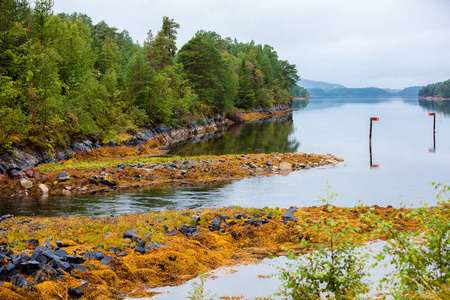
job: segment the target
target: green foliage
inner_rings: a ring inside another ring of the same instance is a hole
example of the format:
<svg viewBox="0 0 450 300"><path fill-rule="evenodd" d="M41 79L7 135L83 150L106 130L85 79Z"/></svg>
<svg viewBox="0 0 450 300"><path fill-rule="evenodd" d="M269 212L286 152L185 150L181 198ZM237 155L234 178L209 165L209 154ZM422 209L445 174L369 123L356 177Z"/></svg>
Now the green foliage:
<svg viewBox="0 0 450 300"><path fill-rule="evenodd" d="M177 30L181 27L172 19L164 16L161 28L154 38L149 32L149 37L142 47L132 40L127 31L120 31L102 21L94 25L90 16L76 13L70 14L61 13L56 15L52 12L54 0L40 0L33 2L33 8L28 0L5 0L0 3L0 106L6 119L13 121L12 111L22 118L20 126L13 132L9 129L0 137L0 141L10 149L13 144L19 145L27 143L49 151L66 147L73 141L89 138L99 140L118 134L133 133L145 126L156 126L163 124L177 126L201 121L213 116L232 113L236 103L243 103L244 108L269 107L281 103L289 103L290 91L289 83L296 73L295 67L280 60L271 47L248 44L239 44L214 32L199 31L177 54L176 40ZM247 64L246 76L240 75L240 64L244 59Z"/></svg>
<svg viewBox="0 0 450 300"><path fill-rule="evenodd" d="M297 85L292 89L292 96L300 98L305 98L309 97L309 95L308 91L304 88Z"/></svg>
<svg viewBox="0 0 450 300"><path fill-rule="evenodd" d="M149 33L149 38L144 45L144 49L146 56L149 61L151 65L155 70L160 71L164 69L164 68L173 64L173 59L177 50L176 43L176 38L177 30L180 26L173 19L169 19L166 15L163 19L163 24L161 29L154 39Z"/></svg>
<svg viewBox="0 0 450 300"><path fill-rule="evenodd" d="M236 104L236 107L246 109L250 109L255 105L256 101L255 92L254 92L250 78L250 74L249 69L244 59L243 58L239 72L239 87Z"/></svg>
<svg viewBox="0 0 450 300"><path fill-rule="evenodd" d="M213 297L207 289L206 291L204 287L206 280L206 274L202 274L198 276L198 282L196 279L192 284L192 288L189 292L189 300L201 300L212 299Z"/></svg>
<svg viewBox="0 0 450 300"><path fill-rule="evenodd" d="M448 222L449 206L450 202L446 201L439 201L439 209L430 213L426 206L420 209L415 209L402 214L402 218L406 220L410 219L414 219L423 223L423 227L418 230L403 232L393 229L388 244L383 251L393 256L392 262L399 272L392 277L387 276L383 282L390 282L394 290L393 295L395 299L419 298L424 299L448 299L450 296L450 291L448 287L450 284L450 223ZM446 185L436 184L433 183L436 189L440 189L438 200L443 195L450 191L450 187Z"/></svg>
<svg viewBox="0 0 450 300"><path fill-rule="evenodd" d="M450 78L449 80L442 82L431 84L428 85L419 90L419 96L424 97L437 97L450 98Z"/></svg>
<svg viewBox="0 0 450 300"><path fill-rule="evenodd" d="M299 245L300 248L306 249L310 252L300 257L292 251L288 251L290 259L294 261L281 268L279 276L282 282L280 289L280 294L288 299L323 299L354 299L358 296L368 291L368 284L362 280L366 273L364 267L366 260L356 246L358 242L355 234L357 229L353 228L344 218L338 215L333 215L333 207L330 203L336 195L331 193L326 199L321 200L327 204L327 216L321 216L319 220L314 220L310 226L297 227L303 237ZM329 193L329 187L325 190Z"/></svg>

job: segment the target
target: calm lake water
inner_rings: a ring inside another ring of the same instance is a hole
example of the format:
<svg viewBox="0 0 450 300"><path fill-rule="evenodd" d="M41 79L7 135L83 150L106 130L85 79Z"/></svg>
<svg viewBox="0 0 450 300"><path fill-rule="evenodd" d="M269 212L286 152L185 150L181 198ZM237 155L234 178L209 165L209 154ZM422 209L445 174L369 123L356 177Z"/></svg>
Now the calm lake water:
<svg viewBox="0 0 450 300"><path fill-rule="evenodd" d="M313 206L322 204L320 196L325 197L327 184L331 186L330 192L338 194L334 201L334 205L350 207L360 202L367 205L394 206L409 205L420 206L422 202L436 205L436 190L431 186L430 182L450 183L450 106L449 102L429 103L419 102L415 99L389 99L325 98L295 104L303 108L294 111L292 117L266 122L257 122L228 128L227 132L206 141L181 144L173 149L174 154L186 155L266 152L310 152L322 154L329 153L344 158L345 162L335 167L325 167L269 177L256 177L214 187L186 187L154 188L118 194L37 199L32 198L14 199L1 199L0 214L29 215L105 215L143 212L153 209L169 209L230 206L265 207ZM378 117L381 121L373 123L372 149L372 167L369 153L369 117ZM436 122L435 151L433 147L433 117L428 116L428 112L436 112Z"/></svg>

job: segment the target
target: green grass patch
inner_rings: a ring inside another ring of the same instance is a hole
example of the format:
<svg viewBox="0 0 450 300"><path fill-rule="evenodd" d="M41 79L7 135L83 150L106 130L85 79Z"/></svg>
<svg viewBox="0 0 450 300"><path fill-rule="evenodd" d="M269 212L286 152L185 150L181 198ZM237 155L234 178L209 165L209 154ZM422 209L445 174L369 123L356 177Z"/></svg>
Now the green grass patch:
<svg viewBox="0 0 450 300"><path fill-rule="evenodd" d="M146 164L164 163L176 161L191 160L199 161L203 159L207 159L211 157L207 156L182 157L178 156L165 156L163 157L156 157L133 159L128 159L101 161L83 161L79 162L75 161L66 161L58 163L52 163L41 165L39 165L36 169L43 172L52 171L75 170L87 170L94 169L111 168L116 167L118 163L130 164L128 165L134 164L136 165L140 163L145 165Z"/></svg>

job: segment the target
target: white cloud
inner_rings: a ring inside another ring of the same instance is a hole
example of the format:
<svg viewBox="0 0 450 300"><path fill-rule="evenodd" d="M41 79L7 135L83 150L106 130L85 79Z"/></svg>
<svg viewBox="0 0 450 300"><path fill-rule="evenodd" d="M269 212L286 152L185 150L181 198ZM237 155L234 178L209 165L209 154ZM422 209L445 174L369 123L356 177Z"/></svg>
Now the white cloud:
<svg viewBox="0 0 450 300"><path fill-rule="evenodd" d="M281 57L297 65L301 77L338 83L351 87L375 86L397 88L445 80L450 78L450 27L450 0L432 0L428 1L414 0L277 0L231 0L225 1L203 0L130 0L126 1L112 0L56 0L54 10L58 12L82 12L92 17L94 23L104 20L111 26L128 30L135 40L143 41L149 29L156 32L160 29L162 16L168 16L180 24L178 35L178 48L187 41L200 29L216 31L224 37L228 36L244 42L253 40L258 43L272 45Z"/></svg>

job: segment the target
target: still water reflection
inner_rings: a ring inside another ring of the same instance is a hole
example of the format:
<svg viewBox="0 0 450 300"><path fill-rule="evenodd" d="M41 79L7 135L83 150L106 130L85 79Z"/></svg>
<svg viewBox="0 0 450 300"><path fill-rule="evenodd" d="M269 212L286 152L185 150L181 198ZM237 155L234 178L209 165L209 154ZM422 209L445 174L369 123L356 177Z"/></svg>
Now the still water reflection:
<svg viewBox="0 0 450 300"><path fill-rule="evenodd" d="M247 124L233 124L227 128L226 132L218 136L214 136L210 139L194 143L186 142L174 146L171 153L175 155L189 156L208 155L238 154L259 153L286 152L297 152L300 143L292 137L294 129L293 124L293 117L290 115L285 117L275 118L270 121L260 121Z"/></svg>
<svg viewBox="0 0 450 300"><path fill-rule="evenodd" d="M414 99L366 99L325 98L311 100L304 109L295 110L291 118L267 123L253 123L240 127L232 127L223 135L195 145L180 145L174 149L176 154L187 155L234 153L299 151L325 154L330 153L344 158L345 162L337 166L294 172L286 176L257 177L215 187L175 187L163 189L154 188L128 193L67 198L29 199L3 199L0 203L0 213L10 213L18 215L107 215L146 211L150 209L194 207L219 207L233 205L253 207L278 207L322 205L319 196L326 196L324 189L329 182L332 192L339 194L334 203L339 206L355 206L360 201L368 205L393 206L398 207L405 203L419 206L423 202L436 204L436 191L428 184L432 182L450 183L450 115L445 114L442 104L425 106ZM433 154L428 151L433 142L432 121L427 112L436 112L436 149ZM372 147L368 149L369 118L374 116L381 118L373 127ZM379 168L370 168L378 163ZM370 153L374 156L372 164Z"/></svg>

